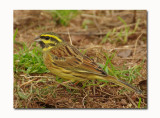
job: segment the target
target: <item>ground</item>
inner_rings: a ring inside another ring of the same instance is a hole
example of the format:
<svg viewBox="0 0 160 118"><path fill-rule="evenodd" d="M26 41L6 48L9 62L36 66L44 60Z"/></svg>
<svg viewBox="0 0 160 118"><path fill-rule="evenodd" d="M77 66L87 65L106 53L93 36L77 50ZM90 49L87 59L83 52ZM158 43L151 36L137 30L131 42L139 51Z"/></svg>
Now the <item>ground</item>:
<svg viewBox="0 0 160 118"><path fill-rule="evenodd" d="M14 108L147 108L147 12L143 11L113 10L109 11L101 10L97 11L93 10L73 11L74 10L66 11L49 11L15 10L14 13ZM63 38L64 40L78 48L84 55L86 55L102 66L106 72L123 80L142 90L143 94L138 94L134 92L128 91L123 88L113 84L98 80L92 81L88 81L81 83L68 82L60 78L53 76L45 67L43 63L41 51L39 45L34 43L34 38L45 32L55 32Z"/></svg>

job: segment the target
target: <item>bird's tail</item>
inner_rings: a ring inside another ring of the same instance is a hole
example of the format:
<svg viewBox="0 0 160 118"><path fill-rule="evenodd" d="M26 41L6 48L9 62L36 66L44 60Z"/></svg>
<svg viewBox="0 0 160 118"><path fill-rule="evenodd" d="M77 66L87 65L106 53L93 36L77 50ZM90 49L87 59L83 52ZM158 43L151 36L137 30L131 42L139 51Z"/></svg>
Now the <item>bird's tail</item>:
<svg viewBox="0 0 160 118"><path fill-rule="evenodd" d="M105 77L103 77L103 80L107 80L108 81L116 84L117 85L121 86L130 90L133 91L137 92L139 94L143 93L142 92L142 91L136 88L125 82L121 80L117 79L114 77L108 75Z"/></svg>

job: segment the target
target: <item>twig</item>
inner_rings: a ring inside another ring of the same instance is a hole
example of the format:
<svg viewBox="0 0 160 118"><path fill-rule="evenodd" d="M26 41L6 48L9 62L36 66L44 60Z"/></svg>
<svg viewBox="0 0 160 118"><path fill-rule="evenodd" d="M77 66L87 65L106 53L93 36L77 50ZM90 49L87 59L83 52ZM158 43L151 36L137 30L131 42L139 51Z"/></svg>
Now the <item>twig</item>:
<svg viewBox="0 0 160 118"><path fill-rule="evenodd" d="M130 27L136 25L136 23L132 23L132 24L125 25L121 25L121 26L114 28L117 30L127 27ZM138 24L140 25L145 23L146 22L142 22L140 23Z"/></svg>
<svg viewBox="0 0 160 118"><path fill-rule="evenodd" d="M72 46L72 42L69 31L68 29L69 40L70 38L70 43Z"/></svg>
<svg viewBox="0 0 160 118"><path fill-rule="evenodd" d="M134 50L135 49L135 45L129 45L121 47L118 48L108 49L109 52L112 52L114 50L122 50L127 49ZM146 48L146 45L141 45L142 48Z"/></svg>
<svg viewBox="0 0 160 118"><path fill-rule="evenodd" d="M97 88L98 91L110 96L116 96L109 93L102 91L101 87L100 86L101 91L98 89Z"/></svg>
<svg viewBox="0 0 160 118"><path fill-rule="evenodd" d="M35 78L33 79L28 81L20 85L20 87L21 87L30 83L36 80L37 79L39 78Z"/></svg>
<svg viewBox="0 0 160 118"><path fill-rule="evenodd" d="M140 35L139 36L136 40L135 45L134 53L133 54L133 58L135 56L137 47L138 40L139 40L143 33Z"/></svg>
<svg viewBox="0 0 160 118"><path fill-rule="evenodd" d="M132 99L125 93L124 93L128 99L135 107L136 109L138 107Z"/></svg>
<svg viewBox="0 0 160 118"><path fill-rule="evenodd" d="M32 76L20 75L21 76L29 79L30 78L36 78L34 77L39 78L45 77L46 78L48 76Z"/></svg>
<svg viewBox="0 0 160 118"><path fill-rule="evenodd" d="M61 83L60 83L54 80L56 79L52 77L42 76L31 76L27 77L26 75L19 75L25 77L26 78L30 78L37 77L24 83L19 86L21 87L25 85L29 84L39 78L48 78L52 79L52 81L56 83L64 86L69 88L79 90L78 88L73 87L65 85L66 84L72 81L68 81Z"/></svg>
<svg viewBox="0 0 160 118"><path fill-rule="evenodd" d="M109 20L107 19L112 19L112 17L116 17L120 15L124 15L122 16L129 14L131 14L131 12L120 13L122 12L118 13L114 12L114 10L110 11L115 13L114 14L112 13L111 17L108 17L96 16L89 14L81 14L82 17L94 18L95 17L97 19L104 19Z"/></svg>
<svg viewBox="0 0 160 118"><path fill-rule="evenodd" d="M147 58L118 58L121 60L142 60Z"/></svg>
<svg viewBox="0 0 160 118"><path fill-rule="evenodd" d="M83 97L82 101L83 106L85 109L84 100L88 95L86 94L84 98Z"/></svg>
<svg viewBox="0 0 160 118"><path fill-rule="evenodd" d="M93 18L102 19L102 17L89 14L81 14L82 18L83 17ZM105 18L106 18L106 17L105 16ZM109 19L110 19L110 18L109 17Z"/></svg>
<svg viewBox="0 0 160 118"><path fill-rule="evenodd" d="M102 48L102 46L96 45L92 45L94 46L89 46L86 48L84 49L88 50L98 48Z"/></svg>

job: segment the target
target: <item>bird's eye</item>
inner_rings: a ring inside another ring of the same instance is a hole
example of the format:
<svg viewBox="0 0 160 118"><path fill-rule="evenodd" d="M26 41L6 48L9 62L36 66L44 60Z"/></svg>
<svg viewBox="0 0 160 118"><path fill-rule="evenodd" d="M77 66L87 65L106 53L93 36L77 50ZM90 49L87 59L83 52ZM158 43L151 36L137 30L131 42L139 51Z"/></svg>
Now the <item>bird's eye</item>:
<svg viewBox="0 0 160 118"><path fill-rule="evenodd" d="M49 40L49 37L44 38L47 40Z"/></svg>

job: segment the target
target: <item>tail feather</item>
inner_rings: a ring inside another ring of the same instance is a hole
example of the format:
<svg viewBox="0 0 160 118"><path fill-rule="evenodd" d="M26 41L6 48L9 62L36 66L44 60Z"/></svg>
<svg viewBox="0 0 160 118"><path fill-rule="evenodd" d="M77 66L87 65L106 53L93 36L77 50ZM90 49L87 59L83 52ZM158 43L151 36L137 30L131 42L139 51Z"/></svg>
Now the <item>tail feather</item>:
<svg viewBox="0 0 160 118"><path fill-rule="evenodd" d="M138 93L139 94L143 93L142 92L142 91L138 89L123 81L115 78L111 76L107 75L109 76L103 78L103 79L108 81L111 82L112 82L118 85L128 89L132 91L134 91Z"/></svg>

